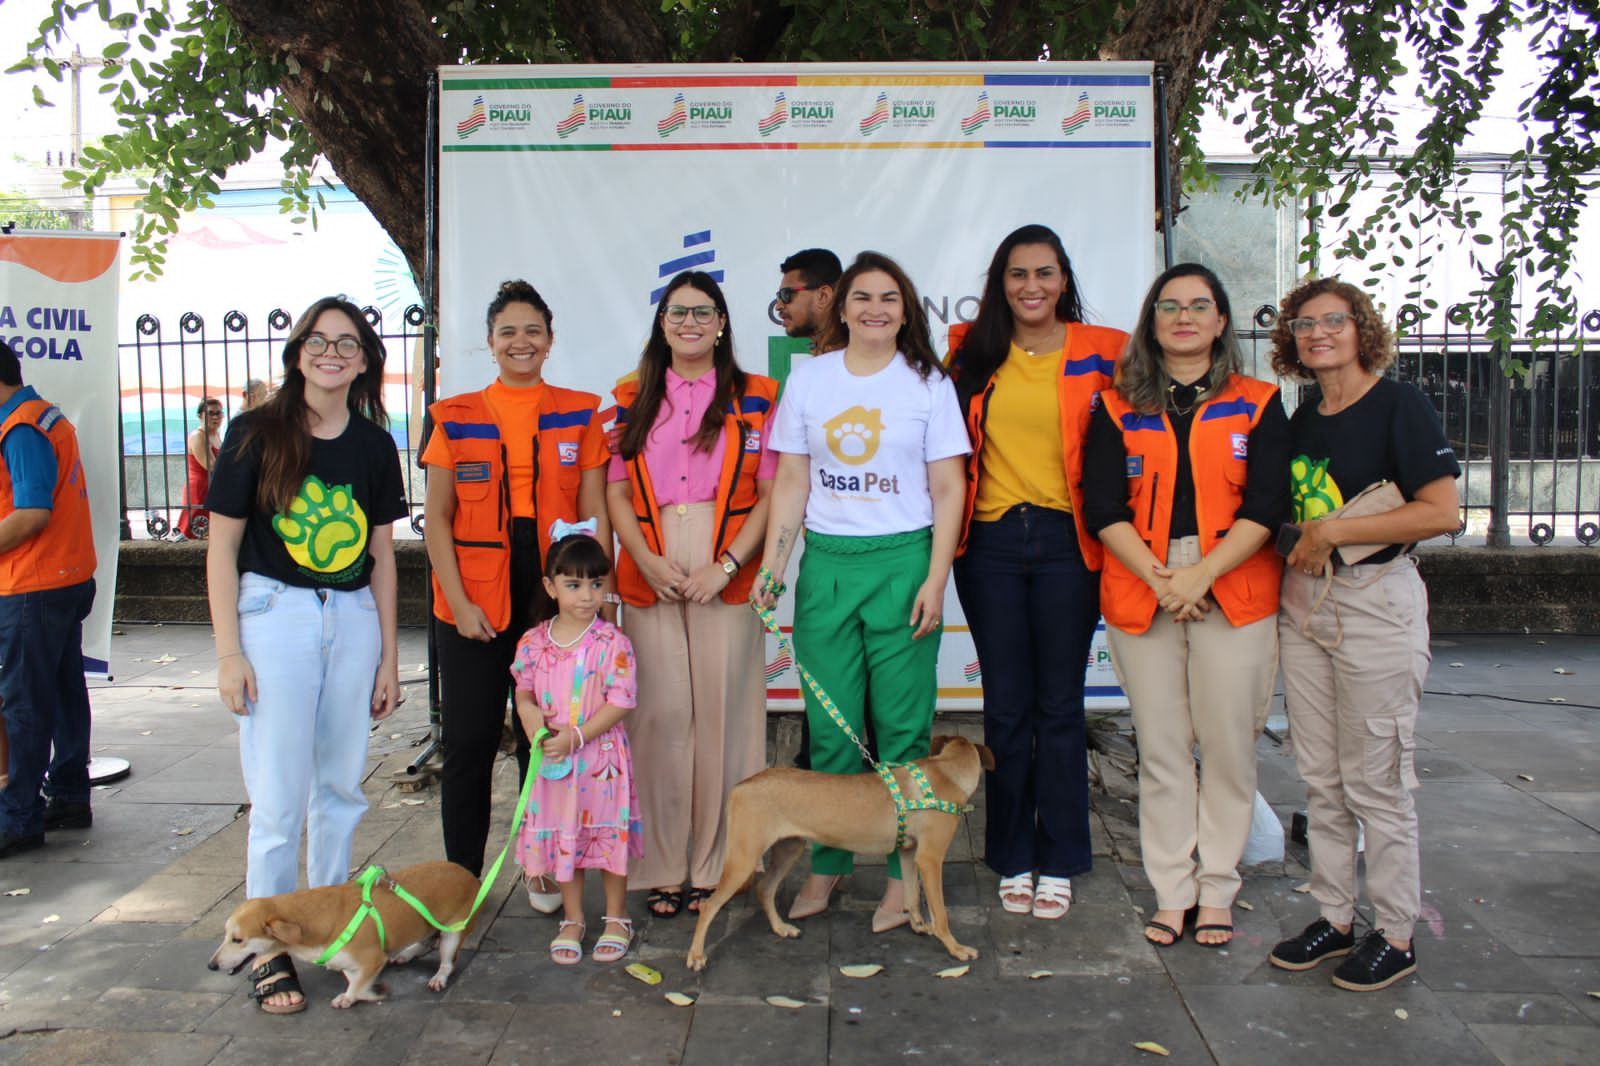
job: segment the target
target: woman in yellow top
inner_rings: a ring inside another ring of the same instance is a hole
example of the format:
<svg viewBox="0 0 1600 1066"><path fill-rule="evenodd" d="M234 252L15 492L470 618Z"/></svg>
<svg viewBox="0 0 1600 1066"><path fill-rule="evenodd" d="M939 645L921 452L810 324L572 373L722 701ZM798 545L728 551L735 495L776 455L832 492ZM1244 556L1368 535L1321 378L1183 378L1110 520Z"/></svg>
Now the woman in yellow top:
<svg viewBox="0 0 1600 1066"><path fill-rule="evenodd" d="M1091 869L1084 690L1087 659L1098 616L1099 547L1079 523L1082 442L1095 393L1110 385L1116 359L1127 341L1125 332L1084 324L1079 288L1059 236L1043 225L1027 225L1006 236L993 256L978 316L952 352L951 364L973 448L968 471L967 518L954 570L957 589L983 670L985 742L995 752L996 768L987 777L986 863L999 875L1001 904L1008 911L1046 919L1062 919L1071 903L1071 877Z"/></svg>

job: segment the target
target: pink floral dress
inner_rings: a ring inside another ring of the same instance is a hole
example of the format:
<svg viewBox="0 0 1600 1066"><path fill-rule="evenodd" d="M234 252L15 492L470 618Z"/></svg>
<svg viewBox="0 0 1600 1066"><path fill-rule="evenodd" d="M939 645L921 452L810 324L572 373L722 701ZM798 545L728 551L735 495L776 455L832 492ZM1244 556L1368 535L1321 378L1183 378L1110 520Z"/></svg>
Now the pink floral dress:
<svg viewBox="0 0 1600 1066"><path fill-rule="evenodd" d="M568 760L545 758L517 838L516 857L529 876L547 875L564 882L572 880L578 869L598 869L626 876L629 858L643 857L643 846L629 743L624 727L620 724L594 737L585 730L585 745ZM518 692L533 693L547 726L582 725L604 704L627 708L636 706L637 690L634 655L629 639L603 618L571 649L561 649L550 640L548 622L528 631L519 643L511 669Z"/></svg>

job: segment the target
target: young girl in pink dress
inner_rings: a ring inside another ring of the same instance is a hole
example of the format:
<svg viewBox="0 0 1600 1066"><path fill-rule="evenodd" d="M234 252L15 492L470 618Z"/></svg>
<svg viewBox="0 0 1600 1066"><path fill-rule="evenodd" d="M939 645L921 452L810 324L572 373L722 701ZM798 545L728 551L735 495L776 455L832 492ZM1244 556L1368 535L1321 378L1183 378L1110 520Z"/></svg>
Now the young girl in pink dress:
<svg viewBox="0 0 1600 1066"><path fill-rule="evenodd" d="M628 739L620 721L635 706L637 689L632 646L619 629L599 617L610 563L592 531L592 520L572 526L556 521L545 566L544 587L557 604L558 615L526 632L518 645L511 671L516 683L516 711L530 737L542 726L551 732L542 744L543 760L517 840L517 858L530 881L541 876L553 877L559 885L564 914L549 954L556 964L573 965L581 960L586 926L582 907L583 869L602 870L605 898L604 929L593 950L595 962L615 962L627 953L633 934L625 903L629 859L642 857L643 847Z"/></svg>

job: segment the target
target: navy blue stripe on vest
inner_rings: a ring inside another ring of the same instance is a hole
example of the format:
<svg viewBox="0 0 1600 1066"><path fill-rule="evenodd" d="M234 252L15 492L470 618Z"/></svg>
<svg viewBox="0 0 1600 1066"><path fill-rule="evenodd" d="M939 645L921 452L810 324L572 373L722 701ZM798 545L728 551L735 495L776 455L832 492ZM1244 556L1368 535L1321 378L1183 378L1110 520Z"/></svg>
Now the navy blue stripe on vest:
<svg viewBox="0 0 1600 1066"><path fill-rule="evenodd" d="M618 402L616 408L615 423L619 426L626 424L628 420L630 408Z"/></svg>
<svg viewBox="0 0 1600 1066"><path fill-rule="evenodd" d="M446 433L447 439L453 440L470 439L500 439L499 427L493 423L474 423L446 421L441 424Z"/></svg>
<svg viewBox="0 0 1600 1066"><path fill-rule="evenodd" d="M740 413L764 413L770 410L771 404L765 397L752 395L741 396L739 407Z"/></svg>
<svg viewBox="0 0 1600 1066"><path fill-rule="evenodd" d="M1243 397L1234 400L1217 402L1207 406L1200 416L1202 421L1241 416L1247 419L1253 419L1258 408L1256 404Z"/></svg>
<svg viewBox="0 0 1600 1066"><path fill-rule="evenodd" d="M582 427L589 425L593 412L586 409L576 411L541 413L538 425L540 431L563 428Z"/></svg>
<svg viewBox="0 0 1600 1066"><path fill-rule="evenodd" d="M1115 361L1096 354L1092 354L1081 359L1065 360L1063 367L1063 376L1070 377L1096 373L1108 376L1113 376L1115 368Z"/></svg>
<svg viewBox="0 0 1600 1066"><path fill-rule="evenodd" d="M1119 417L1124 432L1147 431L1165 432L1167 428L1161 414L1144 414L1137 412L1128 412Z"/></svg>

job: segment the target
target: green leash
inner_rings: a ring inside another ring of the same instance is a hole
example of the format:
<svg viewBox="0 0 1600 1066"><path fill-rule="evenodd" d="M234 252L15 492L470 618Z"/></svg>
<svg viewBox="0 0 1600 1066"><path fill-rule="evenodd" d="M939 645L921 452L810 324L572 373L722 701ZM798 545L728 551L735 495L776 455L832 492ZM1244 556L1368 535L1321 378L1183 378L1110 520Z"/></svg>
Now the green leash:
<svg viewBox="0 0 1600 1066"><path fill-rule="evenodd" d="M513 814L510 833L506 843L483 879L467 917L448 925L439 922L419 899L385 874L383 868L374 864L368 865L354 880L362 886L362 903L343 931L313 964L323 967L348 944L364 922L370 918L376 926L381 950L387 952L386 932L379 912L371 898L373 887L380 883L413 909L432 927L442 933L454 933L464 930L482 906L494 884L519 830L527 808L533 783L538 776L542 761L542 740L550 734L542 725L530 742L531 746L529 767Z"/></svg>
<svg viewBox="0 0 1600 1066"><path fill-rule="evenodd" d="M766 628L776 639L781 650L791 658L796 670L831 720L858 749L862 757L879 775L889 792L896 810L896 834L895 851L902 848L906 838L906 817L908 813L926 810L934 810L953 815L963 814L963 807L952 802L938 799L923 769L913 762L893 763L874 759L866 745L850 726L822 686L800 661L789 641L784 637L773 609L753 602L752 606ZM763 566L757 574L763 590L780 598L787 587L775 578L768 567ZM916 801L907 800L893 770L902 767L921 793Z"/></svg>

